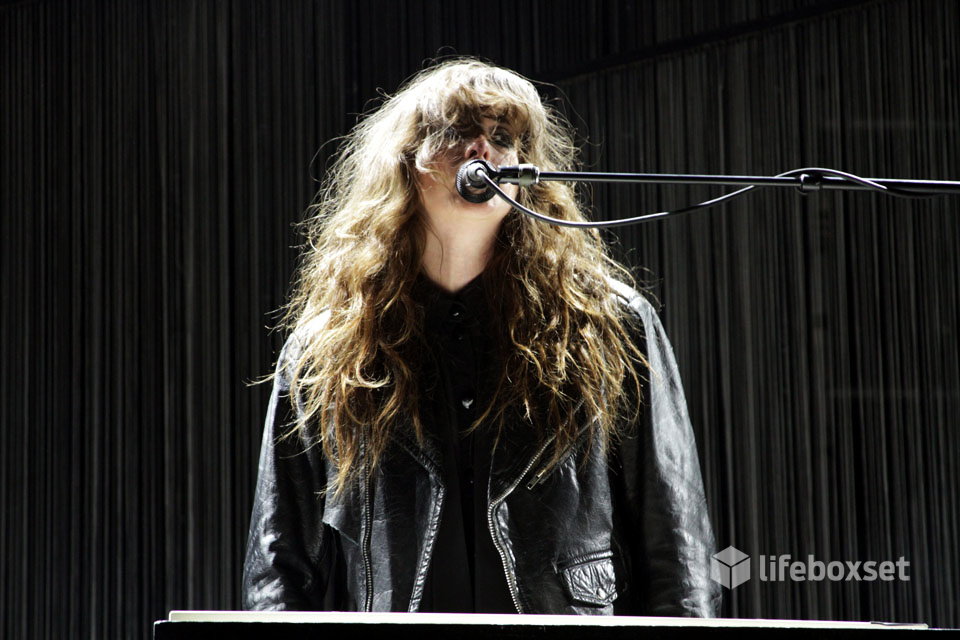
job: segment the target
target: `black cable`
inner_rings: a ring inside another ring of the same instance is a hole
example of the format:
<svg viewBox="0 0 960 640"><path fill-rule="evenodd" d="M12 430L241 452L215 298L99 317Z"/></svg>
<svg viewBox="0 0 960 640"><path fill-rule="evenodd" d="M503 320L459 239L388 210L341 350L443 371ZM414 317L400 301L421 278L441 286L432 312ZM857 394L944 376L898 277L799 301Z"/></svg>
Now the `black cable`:
<svg viewBox="0 0 960 640"><path fill-rule="evenodd" d="M476 172L496 194L522 213L536 219L553 225L577 228L610 228L676 216L698 210L709 208L741 196L758 187L752 185L724 195L679 209L646 214L629 218L598 222L561 220L534 211L522 205L504 192L496 182L482 169ZM906 198L925 198L933 195L912 193L906 190L889 187L859 176L842 171L826 168L809 167L788 171L776 176L777 178L810 175L813 184L800 190L805 194L807 190L818 190L816 179L825 175L835 176L886 194Z"/></svg>

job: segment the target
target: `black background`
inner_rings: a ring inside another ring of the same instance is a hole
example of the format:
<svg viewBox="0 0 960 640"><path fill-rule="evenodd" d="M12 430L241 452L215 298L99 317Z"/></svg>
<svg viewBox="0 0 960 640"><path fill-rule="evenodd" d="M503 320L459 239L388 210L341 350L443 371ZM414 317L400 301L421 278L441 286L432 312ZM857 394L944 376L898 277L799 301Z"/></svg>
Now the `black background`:
<svg viewBox="0 0 960 640"><path fill-rule="evenodd" d="M269 1L40 1L0 3L0 288L3 310L0 328L0 507L0 633L4 638L143 637L169 609L238 607L241 566L268 387L247 385L269 372L284 336L272 331L298 256L296 230L336 142L376 100L437 55L477 54L544 82L579 130L588 169L770 175L803 166L827 166L875 177L960 179L960 4L949 0L832 1L795 0L583 2ZM655 295L681 364L719 547L733 545L752 556L754 579L725 594L725 616L913 621L960 626L960 436L960 286L958 198L906 201L867 193L801 196L791 191L766 191L707 212L619 231L616 248ZM908 559L910 582L762 582L759 555L858 561ZM596 187L591 202L597 218L618 217L682 205L720 192L710 188Z"/></svg>

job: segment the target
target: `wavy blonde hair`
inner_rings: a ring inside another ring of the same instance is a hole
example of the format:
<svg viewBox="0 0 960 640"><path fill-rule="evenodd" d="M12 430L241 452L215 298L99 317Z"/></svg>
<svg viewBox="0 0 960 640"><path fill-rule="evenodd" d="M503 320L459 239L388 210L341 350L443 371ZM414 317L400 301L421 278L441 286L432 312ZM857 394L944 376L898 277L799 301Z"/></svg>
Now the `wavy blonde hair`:
<svg viewBox="0 0 960 640"><path fill-rule="evenodd" d="M344 138L307 224L308 243L283 323L300 338L289 389L303 410L293 431L320 445L337 468L337 492L363 468L373 471L393 438L403 430L423 442L424 432L420 411L426 348L423 335L424 310L412 294L419 273L425 242L415 176L462 142L460 134L488 116L507 123L516 134L518 158L547 170L574 169L576 153L569 124L543 102L533 85L516 73L472 59L457 59L439 64L418 74L362 121ZM483 275L487 292L497 305L492 313L500 370L489 404L473 426L496 429L495 442L512 412L545 443L553 437L551 466L579 439L584 423L591 443L599 428L604 446L619 435L618 426L626 410L622 386L628 382L639 393L638 365L645 362L629 336L629 322L610 285L614 277L631 281L628 273L608 256L598 233L546 225L511 211L501 224L493 256ZM572 185L548 181L520 191L520 203L556 218L584 220Z"/></svg>

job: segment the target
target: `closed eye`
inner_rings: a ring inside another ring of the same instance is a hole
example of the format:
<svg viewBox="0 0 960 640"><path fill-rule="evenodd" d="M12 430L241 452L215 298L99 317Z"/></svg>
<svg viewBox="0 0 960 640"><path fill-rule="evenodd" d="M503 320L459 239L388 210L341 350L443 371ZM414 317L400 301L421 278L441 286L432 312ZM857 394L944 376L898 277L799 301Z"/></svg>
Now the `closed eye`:
<svg viewBox="0 0 960 640"><path fill-rule="evenodd" d="M506 129L498 128L493 133L490 138L491 142L502 149L513 149L515 145L515 139Z"/></svg>

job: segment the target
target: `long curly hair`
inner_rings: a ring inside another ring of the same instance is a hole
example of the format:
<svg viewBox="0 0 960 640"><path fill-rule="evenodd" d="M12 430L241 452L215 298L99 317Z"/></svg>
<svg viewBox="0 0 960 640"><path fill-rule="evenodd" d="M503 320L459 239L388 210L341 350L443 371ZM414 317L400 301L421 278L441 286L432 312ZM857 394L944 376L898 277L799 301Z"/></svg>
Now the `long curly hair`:
<svg viewBox="0 0 960 640"><path fill-rule="evenodd" d="M514 72L469 58L443 62L416 75L357 125L343 140L306 225L307 244L283 323L299 339L289 389L302 408L292 431L321 446L338 471L334 491L339 491L364 468L374 471L391 441L403 431L423 443L424 429L420 414L426 347L423 336L424 310L412 294L421 266L425 237L415 174L433 170L434 162L463 142L461 133L488 116L508 123L517 134L518 158L549 171L576 168L576 147L567 121L543 102L532 83ZM608 255L598 233L546 225L511 211L500 226L492 257L484 272L485 289L497 306L492 312L500 368L491 399L471 428L492 428L495 444L510 416L538 433L551 466L583 435L588 444L599 429L603 446L618 436L628 395L639 400L639 368L646 364L630 337L630 323L612 290L613 279L631 281L629 274ZM520 191L521 204L555 217L570 220L585 220L572 185L548 181ZM625 384L635 388L635 394L623 393Z"/></svg>

